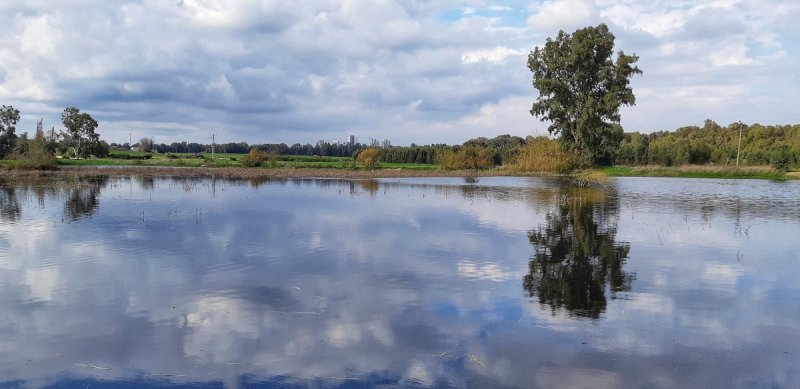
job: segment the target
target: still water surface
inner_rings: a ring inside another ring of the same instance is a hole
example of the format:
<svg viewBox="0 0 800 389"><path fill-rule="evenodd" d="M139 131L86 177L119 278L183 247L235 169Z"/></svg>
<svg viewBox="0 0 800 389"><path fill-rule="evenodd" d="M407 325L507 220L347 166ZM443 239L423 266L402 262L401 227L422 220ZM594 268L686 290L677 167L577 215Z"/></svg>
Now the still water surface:
<svg viewBox="0 0 800 389"><path fill-rule="evenodd" d="M0 387L173 386L208 387L586 387L800 387L800 182L635 178L615 179L607 189L579 189L560 179L484 178L472 185L459 179L299 180L258 182L184 178L81 178L0 180Z"/></svg>

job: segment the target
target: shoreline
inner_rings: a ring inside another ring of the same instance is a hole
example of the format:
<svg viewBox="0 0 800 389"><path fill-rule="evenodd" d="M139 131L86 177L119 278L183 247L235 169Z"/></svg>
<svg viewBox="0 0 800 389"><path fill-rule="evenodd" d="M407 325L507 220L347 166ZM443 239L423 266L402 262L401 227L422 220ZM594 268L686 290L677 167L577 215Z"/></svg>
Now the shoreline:
<svg viewBox="0 0 800 389"><path fill-rule="evenodd" d="M366 179L389 178L442 177L476 177L499 176L527 176L514 174L505 170L487 170L479 171L457 170L426 170L392 169L359 170L324 168L272 168L266 169L237 167L233 168L148 166L63 166L56 170L0 170L0 177L4 178L23 177L92 176L126 176L131 175L169 177L219 177L239 179L268 179L313 178Z"/></svg>
<svg viewBox="0 0 800 389"><path fill-rule="evenodd" d="M91 176L145 176L168 177L218 177L238 179L275 179L308 178L365 179L391 178L457 177L461 178L474 177L574 177L570 175L544 173L520 173L500 168L484 170L426 170L391 168L367 170L361 169L320 168L310 167L253 168L233 167L191 167L116 165L92 165L90 166L61 166L55 170L18 170L0 169L0 178L28 177ZM800 172L789 172L785 173L769 172L760 167L745 167L738 170L728 168L690 167L601 167L596 169L610 178L621 177L747 179L782 180L800 180Z"/></svg>

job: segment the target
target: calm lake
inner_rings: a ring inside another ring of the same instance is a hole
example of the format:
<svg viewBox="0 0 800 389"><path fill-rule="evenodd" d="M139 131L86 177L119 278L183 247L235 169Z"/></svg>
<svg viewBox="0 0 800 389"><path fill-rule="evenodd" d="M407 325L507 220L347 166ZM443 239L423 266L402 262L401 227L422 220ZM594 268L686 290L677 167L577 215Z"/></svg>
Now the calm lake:
<svg viewBox="0 0 800 389"><path fill-rule="evenodd" d="M575 188L567 180L528 178L483 178L471 185L458 178L425 179L241 181L203 178L102 177L84 178L0 179L0 387L176 387L496 387L677 388L800 387L800 181L615 178L607 188Z"/></svg>

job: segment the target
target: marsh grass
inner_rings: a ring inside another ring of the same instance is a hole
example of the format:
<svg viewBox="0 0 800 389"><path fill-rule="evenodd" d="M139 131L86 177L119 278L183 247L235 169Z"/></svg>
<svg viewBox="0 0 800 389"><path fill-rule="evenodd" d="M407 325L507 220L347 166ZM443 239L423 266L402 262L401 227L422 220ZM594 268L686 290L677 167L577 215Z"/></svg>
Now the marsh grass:
<svg viewBox="0 0 800 389"><path fill-rule="evenodd" d="M11 170L56 170L58 167L54 157L52 160L46 159L29 159L21 159L7 160L3 162L3 166Z"/></svg>
<svg viewBox="0 0 800 389"><path fill-rule="evenodd" d="M562 174L570 172L577 167L578 163L574 157L564 152L559 142L555 140L543 137L539 137L530 141L524 146L520 147L513 162L506 167L514 173L526 174L524 173L543 174Z"/></svg>
<svg viewBox="0 0 800 389"><path fill-rule="evenodd" d="M437 158L437 164L441 169L448 170L457 170L468 169L477 170L490 169L494 167L494 161L491 153L488 149L471 146L461 148L458 152L447 150L440 153Z"/></svg>
<svg viewBox="0 0 800 389"><path fill-rule="evenodd" d="M53 170L57 169L57 161L53 153L47 150L43 143L36 141L31 141L29 145L25 151L18 154L12 155L11 159L4 161L4 166L9 169L16 170Z"/></svg>
<svg viewBox="0 0 800 389"><path fill-rule="evenodd" d="M574 185L581 187L586 187L600 185L598 186L603 186L607 185L610 181L609 177L604 171L595 169L584 169L577 172L573 174L571 179Z"/></svg>

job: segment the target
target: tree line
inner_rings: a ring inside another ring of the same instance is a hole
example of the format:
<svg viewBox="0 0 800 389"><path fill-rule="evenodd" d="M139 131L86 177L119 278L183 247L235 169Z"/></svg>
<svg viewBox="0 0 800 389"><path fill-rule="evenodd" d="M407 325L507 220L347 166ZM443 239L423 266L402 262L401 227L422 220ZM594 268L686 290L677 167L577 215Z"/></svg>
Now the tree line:
<svg viewBox="0 0 800 389"><path fill-rule="evenodd" d="M635 132L625 134L618 149L615 161L617 164L634 165L645 165L650 164L668 166L690 164L709 164L732 165L736 164L738 154L739 163L745 165L772 165L777 168L782 169L800 162L800 125L770 125L733 123L723 127L708 118L702 127L696 126L682 127L672 132L662 131L646 134Z"/></svg>
<svg viewBox="0 0 800 389"><path fill-rule="evenodd" d="M355 151L365 148L363 144L357 143L353 145L345 144L335 144L324 142L315 145L295 143L290 146L285 143L250 144L246 142L230 142L226 143L215 143L213 146L216 152L236 154L246 154L252 149L272 155L293 155L316 156L345 157L351 157ZM156 144L152 138L143 138L132 146L146 152L169 153L196 153L211 152L212 144L203 144L195 142L173 142L169 144L164 143ZM129 150L129 143L110 143L111 150Z"/></svg>
<svg viewBox="0 0 800 389"><path fill-rule="evenodd" d="M701 126L686 126L673 131L660 131L648 134L638 132L622 133L618 146L604 150L602 159L594 163L632 165L663 165L706 164L735 165L771 165L781 170L800 164L800 125L771 125L732 123L724 127L709 119ZM232 142L213 145L217 152L243 154L255 149L268 155L293 155L343 157L357 157L363 150L374 149L379 162L435 164L454 169L482 169L514 164L521 156L529 160L546 154L554 157L548 163L560 170L568 170L570 163L564 164L555 160L574 156L573 149L559 140L563 150L560 154L549 144L558 141L544 137L522 137L505 134L492 138L480 137L469 140L460 145L441 144L379 147L369 147L363 144L332 144L324 142L315 145L295 143L290 146L284 143L249 144L245 142ZM74 107L66 107L61 115L64 130L44 130L41 119L32 137L26 132L17 134L17 125L21 113L12 106L1 105L0 110L0 158L17 160L32 159L50 160L56 154L69 157L84 158L91 156L103 157L108 155L110 150L129 150L129 144L109 144L101 140L97 132L98 124L90 115ZM143 138L136 145L149 152L170 153L198 153L211 151L212 145L193 142L154 143L153 138Z"/></svg>
<svg viewBox="0 0 800 389"><path fill-rule="evenodd" d="M76 107L66 107L61 114L61 119L64 129L57 132L53 126L48 132L44 130L42 120L38 120L33 137L29 137L27 131L17 135L17 124L20 119L20 111L12 106L1 105L0 110L0 158L13 160L21 167L46 168L55 166L55 154L78 158L83 158L91 155L98 156L106 156L109 151L109 145L105 142L100 140L99 135L96 131L98 124L88 113L82 112Z"/></svg>

